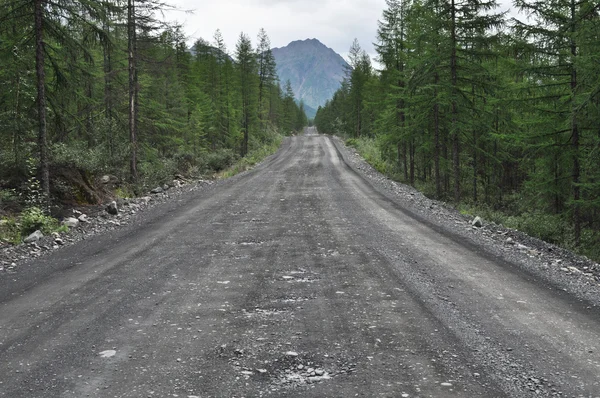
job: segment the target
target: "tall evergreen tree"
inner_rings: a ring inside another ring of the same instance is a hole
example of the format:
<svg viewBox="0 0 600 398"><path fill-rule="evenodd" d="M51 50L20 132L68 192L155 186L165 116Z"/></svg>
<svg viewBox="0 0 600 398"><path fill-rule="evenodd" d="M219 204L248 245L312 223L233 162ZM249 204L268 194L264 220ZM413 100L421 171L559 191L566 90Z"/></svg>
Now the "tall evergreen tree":
<svg viewBox="0 0 600 398"><path fill-rule="evenodd" d="M256 94L255 83L257 76L257 72L256 57L249 37L241 32L236 47L236 58L241 91L242 109L241 119L242 121L242 131L243 135L241 149L241 155L244 156L248 153L248 147L250 130L253 124L254 116L253 107L256 102L255 98Z"/></svg>

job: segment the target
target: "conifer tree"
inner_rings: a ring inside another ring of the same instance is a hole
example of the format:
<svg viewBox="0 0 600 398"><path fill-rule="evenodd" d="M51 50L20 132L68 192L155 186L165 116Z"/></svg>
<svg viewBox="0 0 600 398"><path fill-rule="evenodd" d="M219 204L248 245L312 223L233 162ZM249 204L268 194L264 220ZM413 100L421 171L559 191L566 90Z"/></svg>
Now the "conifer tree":
<svg viewBox="0 0 600 398"><path fill-rule="evenodd" d="M241 155L244 156L248 153L248 147L250 131L255 115L253 112L255 100L257 86L255 82L257 78L257 74L256 57L249 37L241 32L236 47L236 57L241 94L242 108L241 121L242 119L242 131L243 135L241 149Z"/></svg>
<svg viewBox="0 0 600 398"><path fill-rule="evenodd" d="M258 115L261 126L263 130L265 129L270 107L269 103L270 99L269 93L273 85L276 78L275 61L271 48L270 40L265 30L261 28L258 35L258 42L256 50L256 54L258 71L258 81L259 85L258 90Z"/></svg>

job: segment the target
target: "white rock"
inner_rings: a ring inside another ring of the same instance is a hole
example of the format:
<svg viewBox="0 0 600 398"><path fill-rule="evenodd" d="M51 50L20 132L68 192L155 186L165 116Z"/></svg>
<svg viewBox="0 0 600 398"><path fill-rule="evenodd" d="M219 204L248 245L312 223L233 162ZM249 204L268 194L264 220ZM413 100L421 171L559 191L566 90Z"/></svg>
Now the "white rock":
<svg viewBox="0 0 600 398"><path fill-rule="evenodd" d="M483 222L482 219L478 216L474 218L471 224L475 227L480 228L483 226Z"/></svg>
<svg viewBox="0 0 600 398"><path fill-rule="evenodd" d="M116 351L114 350L107 350L100 352L98 355L103 358L108 358L112 357L116 355Z"/></svg>
<svg viewBox="0 0 600 398"><path fill-rule="evenodd" d="M71 217L70 217L63 220L62 224L70 228L74 228L78 227L80 222L77 218Z"/></svg>
<svg viewBox="0 0 600 398"><path fill-rule="evenodd" d="M293 351L288 351L287 353L286 351L286 356L297 357L298 355L298 353Z"/></svg>
<svg viewBox="0 0 600 398"><path fill-rule="evenodd" d="M39 241L43 236L44 236L42 232L38 230L37 230L24 239L24 243L31 243Z"/></svg>
<svg viewBox="0 0 600 398"><path fill-rule="evenodd" d="M78 219L81 223L85 223L89 222L88 218L86 214L81 214L78 218Z"/></svg>

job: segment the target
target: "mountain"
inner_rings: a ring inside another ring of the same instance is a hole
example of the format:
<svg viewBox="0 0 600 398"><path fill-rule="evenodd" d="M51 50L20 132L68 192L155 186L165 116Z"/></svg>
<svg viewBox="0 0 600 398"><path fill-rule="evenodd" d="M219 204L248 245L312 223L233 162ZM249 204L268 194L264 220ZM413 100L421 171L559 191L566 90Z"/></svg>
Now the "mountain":
<svg viewBox="0 0 600 398"><path fill-rule="evenodd" d="M337 53L323 44L318 39L306 39L292 42L284 47L272 49L277 65L277 71L282 87L289 78L296 98L303 101L306 106L307 114L316 113L316 109L330 99L340 86L348 63Z"/></svg>
<svg viewBox="0 0 600 398"><path fill-rule="evenodd" d="M314 119L316 115L317 111L317 109L311 107L304 103L303 105L305 113L308 119ZM296 100L297 104L300 105L300 101Z"/></svg>

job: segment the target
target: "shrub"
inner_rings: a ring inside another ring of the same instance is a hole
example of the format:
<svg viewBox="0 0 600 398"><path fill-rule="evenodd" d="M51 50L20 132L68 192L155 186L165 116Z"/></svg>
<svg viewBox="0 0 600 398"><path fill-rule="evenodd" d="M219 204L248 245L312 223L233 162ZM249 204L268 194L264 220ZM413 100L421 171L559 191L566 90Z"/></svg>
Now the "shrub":
<svg viewBox="0 0 600 398"><path fill-rule="evenodd" d="M358 142L357 140L353 138L350 138L345 141L345 145L349 147L357 148L358 146Z"/></svg>
<svg viewBox="0 0 600 398"><path fill-rule="evenodd" d="M20 243L21 237L20 228L15 218L5 218L0 220L0 239L11 243L16 244Z"/></svg>
<svg viewBox="0 0 600 398"><path fill-rule="evenodd" d="M86 143L82 141L68 144L62 143L55 144L51 147L53 163L65 166L73 167L94 174L100 174L108 171L106 154L102 147L88 148Z"/></svg>
<svg viewBox="0 0 600 398"><path fill-rule="evenodd" d="M173 179L173 177L177 172L177 166L175 160L164 158L159 158L146 161L140 162L138 166L138 171L140 176L138 184L141 188L140 193L146 190L163 184Z"/></svg>
<svg viewBox="0 0 600 398"><path fill-rule="evenodd" d="M569 241L573 231L569 222L565 220L562 216L556 215L535 212L531 213L527 213L517 216L510 216L505 219L504 225L519 230L550 243L557 244L563 244Z"/></svg>
<svg viewBox="0 0 600 398"><path fill-rule="evenodd" d="M230 149L223 149L211 152L205 155L206 165L209 171L219 172L229 167L238 160L238 156Z"/></svg>
<svg viewBox="0 0 600 398"><path fill-rule="evenodd" d="M39 207L29 207L22 212L20 218L20 232L23 237L37 230L41 230L44 234L48 234L60 228L58 220L46 215Z"/></svg>

